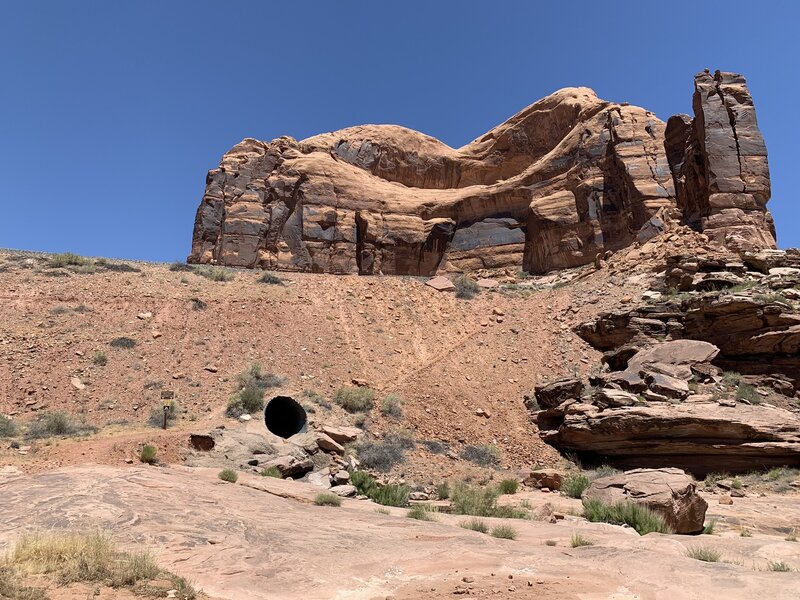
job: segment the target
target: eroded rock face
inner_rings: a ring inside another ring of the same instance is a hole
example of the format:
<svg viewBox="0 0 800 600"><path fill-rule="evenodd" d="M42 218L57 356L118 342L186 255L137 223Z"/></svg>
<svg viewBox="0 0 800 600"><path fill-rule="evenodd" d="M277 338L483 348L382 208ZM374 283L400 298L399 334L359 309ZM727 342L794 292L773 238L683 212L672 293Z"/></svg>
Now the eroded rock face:
<svg viewBox="0 0 800 600"><path fill-rule="evenodd" d="M665 136L665 124L645 109L601 100L588 88L566 88L540 100L465 147L454 149L422 133L391 125L353 127L299 141L285 136L267 143L247 138L225 154L219 167L208 174L205 194L197 213L190 262L286 270L338 273L431 275L439 272L518 267L536 273L591 263L599 253L616 250L648 236L662 218L695 219L696 200L676 198L674 181L680 180L680 193L695 194L695 185L674 176L669 164L682 173L692 134ZM753 140L745 149L712 143L718 137L716 129L705 132L706 117L685 125L700 132L705 145L726 167L747 151L747 193L756 198L746 209L752 224L735 230L739 237L749 235L755 247L774 247L774 236L764 205L769 196L766 166L766 156L743 79L730 76L723 87L730 98L739 98L736 135ZM697 221L701 227L723 228L734 213L720 211ZM728 173L715 170L717 188L728 194ZM701 102L698 107L706 113L711 109Z"/></svg>
<svg viewBox="0 0 800 600"><path fill-rule="evenodd" d="M676 534L690 534L702 531L707 507L706 501L697 494L695 484L692 479L681 470L674 468L662 468L660 469L635 469L616 475L600 478L593 481L582 496L584 500L597 500L607 504L630 502L645 506L663 517L666 523Z"/></svg>

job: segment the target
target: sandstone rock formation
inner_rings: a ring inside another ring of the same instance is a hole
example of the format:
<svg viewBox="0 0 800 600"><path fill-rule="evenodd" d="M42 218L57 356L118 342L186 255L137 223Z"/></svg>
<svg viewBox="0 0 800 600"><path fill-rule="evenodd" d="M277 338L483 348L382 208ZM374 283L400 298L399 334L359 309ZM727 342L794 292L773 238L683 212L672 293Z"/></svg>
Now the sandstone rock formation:
<svg viewBox="0 0 800 600"><path fill-rule="evenodd" d="M770 193L766 154L743 77L733 74L697 75L694 120L679 117L667 131L664 123L646 109L601 100L588 88L564 88L532 105L468 145L456 150L424 134L393 125L354 127L298 141L286 136L267 143L247 138L225 154L219 167L209 172L205 194L197 212L190 262L261 268L334 273L431 275L440 272L512 267L538 273L590 263L600 253L616 250L654 235L667 217L683 220L699 229L709 229L722 243L758 248L775 246L772 223L765 206Z"/></svg>
<svg viewBox="0 0 800 600"><path fill-rule="evenodd" d="M679 534L688 534L697 533L703 530L705 516L708 505L705 500L698 495L695 484L692 479L679 469L672 468L660 469L636 469L594 480L582 495L583 500L597 500L607 504L630 502L642 505L662 516L672 531Z"/></svg>

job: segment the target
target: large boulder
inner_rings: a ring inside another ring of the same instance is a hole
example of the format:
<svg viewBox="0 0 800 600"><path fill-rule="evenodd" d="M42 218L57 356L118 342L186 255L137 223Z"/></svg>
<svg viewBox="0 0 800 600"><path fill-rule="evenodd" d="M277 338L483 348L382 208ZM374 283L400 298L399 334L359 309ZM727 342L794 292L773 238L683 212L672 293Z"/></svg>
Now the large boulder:
<svg viewBox="0 0 800 600"><path fill-rule="evenodd" d="M583 392L584 386L581 380L573 378L559 380L542 386L535 386L534 391L534 398L539 408L546 409L554 408L565 401L571 399L579 398Z"/></svg>
<svg viewBox="0 0 800 600"><path fill-rule="evenodd" d="M697 493L694 481L679 468L660 468L658 469L637 469L594 480L581 496L583 500L597 500L607 504L630 502L645 506L663 517L668 526L677 534L693 534L703 530L707 504Z"/></svg>

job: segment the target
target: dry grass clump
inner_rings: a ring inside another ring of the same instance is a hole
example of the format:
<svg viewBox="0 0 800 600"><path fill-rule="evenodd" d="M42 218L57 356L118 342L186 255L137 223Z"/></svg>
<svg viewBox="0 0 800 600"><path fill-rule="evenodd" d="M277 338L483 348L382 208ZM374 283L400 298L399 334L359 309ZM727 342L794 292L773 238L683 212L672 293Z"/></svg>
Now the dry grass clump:
<svg viewBox="0 0 800 600"><path fill-rule="evenodd" d="M435 506L428 504L416 504L409 509L406 515L408 518L425 521L436 521L435 513L437 512Z"/></svg>
<svg viewBox="0 0 800 600"><path fill-rule="evenodd" d="M62 411L54 411L43 414L35 421L29 423L26 435L28 438L35 439L51 437L74 437L83 435L87 435L96 431L96 428L75 420L69 413Z"/></svg>
<svg viewBox="0 0 800 600"><path fill-rule="evenodd" d="M339 507L342 503L342 499L338 496L332 493L321 493L316 496L314 500L314 504L318 506L328 506Z"/></svg>
<svg viewBox="0 0 800 600"><path fill-rule="evenodd" d="M721 557L721 552L713 547L707 546L696 546L686 550L686 556L690 558L704 562L710 562L714 563L719 561Z"/></svg>
<svg viewBox="0 0 800 600"><path fill-rule="evenodd" d="M595 543L576 532L574 532L571 537L570 544L572 548L595 545L593 544Z"/></svg>

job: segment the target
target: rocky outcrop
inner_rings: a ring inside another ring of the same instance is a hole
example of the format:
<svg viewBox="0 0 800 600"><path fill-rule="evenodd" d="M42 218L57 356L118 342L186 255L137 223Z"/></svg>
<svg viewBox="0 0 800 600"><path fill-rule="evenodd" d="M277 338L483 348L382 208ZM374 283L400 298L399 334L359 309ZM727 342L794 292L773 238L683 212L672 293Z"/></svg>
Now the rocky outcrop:
<svg viewBox="0 0 800 600"><path fill-rule="evenodd" d="M708 506L705 500L697 494L695 482L681 470L672 468L660 469L636 469L594 480L582 495L584 501L596 500L609 505L629 502L644 506L663 517L666 524L676 534L694 534L703 530L706 511Z"/></svg>
<svg viewBox="0 0 800 600"><path fill-rule="evenodd" d="M672 116L667 122L665 145L667 156L675 181L676 196L685 221L731 249L748 250L758 247L775 247L774 222L765 207L770 196L770 182L766 146L757 124L753 102L744 78L740 74L715 72L713 76L707 71L696 75L693 102L694 120L685 115Z"/></svg>
<svg viewBox="0 0 800 600"><path fill-rule="evenodd" d="M693 163L684 157L693 135L666 135L665 124L645 109L601 100L588 88L565 88L530 106L470 144L456 150L422 133L391 125L354 127L298 141L286 136L267 143L248 138L226 153L219 167L208 173L205 194L197 212L190 262L287 270L337 273L430 275L440 272L514 267L537 273L591 263L597 255L643 241L663 227L663 218L692 219L698 226L719 229L736 217L751 219L745 228L728 227L761 248L775 246L765 205L768 195L768 172L759 170L763 187L756 189L757 158L766 163L743 78L726 75L724 88L731 98L746 98L730 110L739 115L734 135L754 140L749 146L712 145L717 130L704 130L709 118L695 118L690 127L705 141L697 152L709 151L725 165L745 157L748 191L759 208L748 207L695 219L695 201L676 197L674 181L680 181L679 193L695 194L695 186L674 175ZM717 174L716 189L728 178Z"/></svg>

